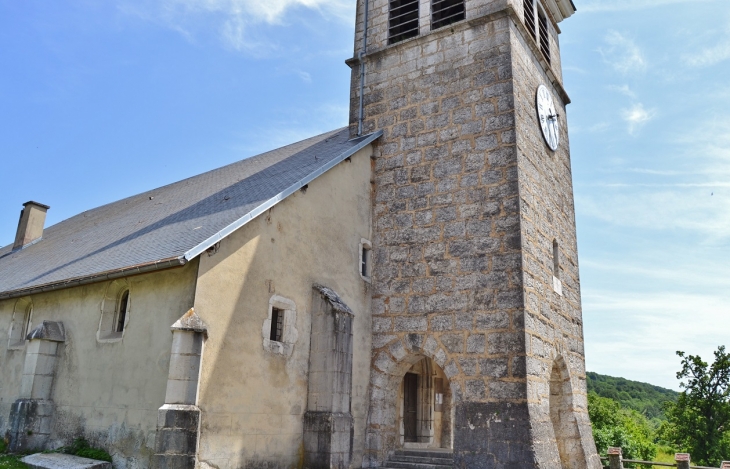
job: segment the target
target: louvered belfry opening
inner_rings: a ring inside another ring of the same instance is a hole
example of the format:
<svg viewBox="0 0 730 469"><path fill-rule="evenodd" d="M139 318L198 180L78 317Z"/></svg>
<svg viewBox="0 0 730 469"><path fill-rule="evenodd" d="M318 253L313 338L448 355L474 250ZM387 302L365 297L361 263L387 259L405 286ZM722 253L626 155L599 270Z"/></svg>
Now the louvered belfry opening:
<svg viewBox="0 0 730 469"><path fill-rule="evenodd" d="M535 41L537 40L536 33L534 0L523 0L524 10L524 19L525 25L528 31Z"/></svg>
<svg viewBox="0 0 730 469"><path fill-rule="evenodd" d="M432 0L432 30L434 30L448 25L455 22L463 20L465 17L465 11L464 0Z"/></svg>
<svg viewBox="0 0 730 469"><path fill-rule="evenodd" d="M419 31L419 0L390 0L389 7L389 44L393 44L418 35Z"/></svg>
<svg viewBox="0 0 730 469"><path fill-rule="evenodd" d="M540 48L548 63L550 63L550 51L547 19L544 13L540 11L538 12L539 30L540 40L539 42Z"/></svg>

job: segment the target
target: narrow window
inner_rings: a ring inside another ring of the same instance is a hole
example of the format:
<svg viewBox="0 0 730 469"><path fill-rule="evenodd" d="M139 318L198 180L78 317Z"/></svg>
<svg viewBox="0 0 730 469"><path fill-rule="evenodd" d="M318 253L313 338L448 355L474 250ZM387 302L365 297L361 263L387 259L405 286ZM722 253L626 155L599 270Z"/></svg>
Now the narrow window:
<svg viewBox="0 0 730 469"><path fill-rule="evenodd" d="M535 20L534 5L534 0L523 0L524 14L524 20L526 28L535 41L536 39L537 41Z"/></svg>
<svg viewBox="0 0 730 469"><path fill-rule="evenodd" d="M556 279L560 279L560 265L559 250L559 246L557 240L553 240L553 274Z"/></svg>
<svg viewBox="0 0 730 469"><path fill-rule="evenodd" d="M362 247L361 260L361 273L363 277L369 277L370 250L367 246L363 245Z"/></svg>
<svg viewBox="0 0 730 469"><path fill-rule="evenodd" d="M32 314L32 305L29 305L26 309L24 314L22 326L21 338L21 342L25 340L27 336L30 331Z"/></svg>
<svg viewBox="0 0 730 469"><path fill-rule="evenodd" d="M463 20L465 16L464 0L432 0L432 31L455 22Z"/></svg>
<svg viewBox="0 0 730 469"><path fill-rule="evenodd" d="M548 29L548 24L546 15L540 10L538 13L540 44L539 43L541 51L548 63L550 63L550 51Z"/></svg>
<svg viewBox="0 0 730 469"><path fill-rule="evenodd" d="M114 332L118 332L120 333L124 331L124 328L128 309L129 297L129 290L125 290L120 297L115 324Z"/></svg>
<svg viewBox="0 0 730 469"><path fill-rule="evenodd" d="M283 330L284 315L284 311L278 308L272 307L271 329L270 334L270 341L282 342Z"/></svg>
<svg viewBox="0 0 730 469"><path fill-rule="evenodd" d="M389 5L389 44L393 44L418 35L419 31L419 0L390 0Z"/></svg>

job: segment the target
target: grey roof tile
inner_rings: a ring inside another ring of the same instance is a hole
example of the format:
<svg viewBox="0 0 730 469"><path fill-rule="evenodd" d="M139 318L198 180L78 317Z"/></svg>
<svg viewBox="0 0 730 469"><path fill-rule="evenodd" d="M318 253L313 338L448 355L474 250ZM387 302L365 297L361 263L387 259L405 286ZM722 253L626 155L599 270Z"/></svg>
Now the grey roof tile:
<svg viewBox="0 0 730 469"><path fill-rule="evenodd" d="M286 196L298 182L312 178L380 135L373 135L350 141L348 129L339 129L162 187L87 211L45 229L42 240L21 250L12 252L12 244L0 249L0 297L17 296L21 293L46 286L57 286L66 282L162 261L185 262L184 257L197 247L193 257L206 248L205 243L231 225L257 214L257 209L284 191Z"/></svg>

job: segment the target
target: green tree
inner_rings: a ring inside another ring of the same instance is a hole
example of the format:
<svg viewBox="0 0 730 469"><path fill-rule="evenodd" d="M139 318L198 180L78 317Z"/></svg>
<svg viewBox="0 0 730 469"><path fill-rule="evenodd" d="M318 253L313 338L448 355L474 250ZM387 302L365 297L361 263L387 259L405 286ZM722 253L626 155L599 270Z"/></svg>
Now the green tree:
<svg viewBox="0 0 730 469"><path fill-rule="evenodd" d="M719 465L724 457L730 456L730 354L726 353L723 345L714 352L715 360L711 365L703 361L699 356L687 355L683 352L676 352L682 360L682 369L677 374L677 379L682 380L680 387L684 389L675 403L668 403L666 412L669 423L660 428L660 438L675 444L690 453L693 461L702 465Z"/></svg>
<svg viewBox="0 0 730 469"><path fill-rule="evenodd" d="M605 455L609 447L621 447L624 458L651 461L656 456L657 448L653 441L653 430L646 417L636 411L622 408L621 404L611 399L599 396L591 391L588 396L588 408L593 430L593 434L599 453Z"/></svg>

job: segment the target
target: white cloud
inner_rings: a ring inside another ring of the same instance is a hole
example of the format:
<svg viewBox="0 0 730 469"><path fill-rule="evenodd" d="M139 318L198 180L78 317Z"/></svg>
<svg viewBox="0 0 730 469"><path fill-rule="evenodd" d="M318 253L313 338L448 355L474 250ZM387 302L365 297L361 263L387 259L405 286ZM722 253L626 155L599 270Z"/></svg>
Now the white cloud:
<svg viewBox="0 0 730 469"><path fill-rule="evenodd" d="M223 13L233 18L254 22L263 22L271 24L280 23L287 11L299 7L314 9L339 16L346 15L348 9L353 7L343 0L210 0L165 0L165 6L168 10L183 9L188 12L218 12Z"/></svg>
<svg viewBox="0 0 730 469"><path fill-rule="evenodd" d="M637 97L636 93L631 90L629 86L625 84L620 86L616 85L611 85L607 88L610 90L622 94L631 98L636 99Z"/></svg>
<svg viewBox="0 0 730 469"><path fill-rule="evenodd" d="M603 56L604 61L621 73L627 75L642 72L646 69L646 61L641 50L633 40L614 30L610 30L604 39L608 47L598 49L599 53Z"/></svg>
<svg viewBox="0 0 730 469"><path fill-rule="evenodd" d="M262 55L277 49L277 45L267 38L261 39L251 30L258 25L279 25L284 23L289 12L298 9L306 9L315 10L321 14L336 21L354 22L354 6L346 0L160 0L153 2L137 0L118 0L120 11L150 20L162 22L172 29L180 32L191 41L194 35L191 31L209 27L215 28L226 45L236 50Z"/></svg>
<svg viewBox="0 0 730 469"><path fill-rule="evenodd" d="M637 103L631 107L622 111L622 117L628 125L629 134L634 134L642 127L656 116L656 111L652 109L648 110L644 108L643 104Z"/></svg>
<svg viewBox="0 0 730 469"><path fill-rule="evenodd" d="M668 292L633 293L617 289L592 292L583 294L587 369L676 389L678 385L675 374L679 367L679 361L674 352L680 350L710 359L713 350L727 342L724 332L728 328L727 307L730 297L720 292L713 294L706 292L695 294ZM650 282L639 277L631 277L638 284Z"/></svg>
<svg viewBox="0 0 730 469"><path fill-rule="evenodd" d="M312 83L312 79L311 75L307 72L299 70L300 71L296 71L296 73L304 83Z"/></svg>
<svg viewBox="0 0 730 469"><path fill-rule="evenodd" d="M712 47L706 48L695 55L685 56L685 61L689 66L700 67L710 66L724 61L730 59L730 27L728 27L724 38L719 43Z"/></svg>
<svg viewBox="0 0 730 469"><path fill-rule="evenodd" d="M578 5L578 12L599 12L630 11L663 6L672 4L689 3L711 2L716 0L586 0Z"/></svg>

